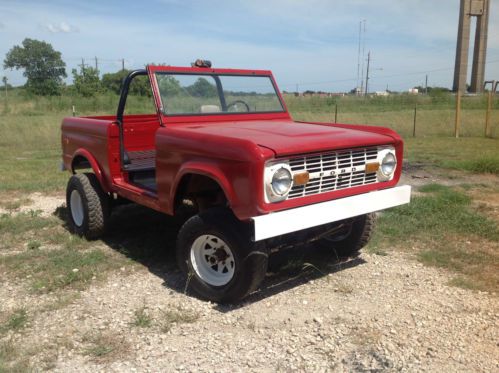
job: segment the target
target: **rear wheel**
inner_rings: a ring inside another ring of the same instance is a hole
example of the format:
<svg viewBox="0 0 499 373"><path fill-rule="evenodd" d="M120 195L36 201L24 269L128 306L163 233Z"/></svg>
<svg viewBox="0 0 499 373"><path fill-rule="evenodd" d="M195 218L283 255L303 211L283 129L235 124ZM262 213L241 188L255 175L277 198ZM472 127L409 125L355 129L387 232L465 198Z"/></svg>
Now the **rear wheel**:
<svg viewBox="0 0 499 373"><path fill-rule="evenodd" d="M68 224L71 231L88 239L96 239L104 234L107 224L110 212L109 196L103 191L95 175L90 173L76 174L71 177L67 186L66 199L68 210Z"/></svg>
<svg viewBox="0 0 499 373"><path fill-rule="evenodd" d="M245 227L228 209L216 208L202 212L190 218L182 227L178 235L177 246L177 261L180 268L187 276L187 286L202 298L217 302L234 302L241 299L256 289L263 279L267 271L268 257L266 251L257 244L250 241L245 233Z"/></svg>
<svg viewBox="0 0 499 373"><path fill-rule="evenodd" d="M334 249L337 255L342 257L351 256L356 256L359 252L370 240L374 231L376 220L376 213L372 213L364 215L355 218L348 230L343 234L339 236L337 234L330 237L325 237L318 241L318 244L322 247Z"/></svg>

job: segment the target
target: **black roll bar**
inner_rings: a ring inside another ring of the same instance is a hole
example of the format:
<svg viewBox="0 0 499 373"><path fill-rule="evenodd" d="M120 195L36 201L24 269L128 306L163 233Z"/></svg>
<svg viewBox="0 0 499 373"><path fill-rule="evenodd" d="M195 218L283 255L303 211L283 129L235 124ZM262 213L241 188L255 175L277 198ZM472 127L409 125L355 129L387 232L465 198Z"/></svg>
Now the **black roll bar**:
<svg viewBox="0 0 499 373"><path fill-rule="evenodd" d="M123 119L126 102L129 91L131 81L137 76L147 76L147 70L143 69L139 69L130 72L123 80L121 88L120 98L118 106L116 118L116 122L119 127L120 156L120 165L122 169L126 169L126 167L130 162L130 161L124 147L124 130Z"/></svg>

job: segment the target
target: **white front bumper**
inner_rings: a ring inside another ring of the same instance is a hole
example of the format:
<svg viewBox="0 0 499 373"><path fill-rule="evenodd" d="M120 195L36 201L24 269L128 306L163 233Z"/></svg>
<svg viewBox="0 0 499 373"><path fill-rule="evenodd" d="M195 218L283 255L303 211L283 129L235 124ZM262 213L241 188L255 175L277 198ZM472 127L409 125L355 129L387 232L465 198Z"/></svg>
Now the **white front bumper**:
<svg viewBox="0 0 499 373"><path fill-rule="evenodd" d="M273 237L345 219L409 203L411 194L411 187L407 185L381 190L325 202L259 216L251 218L254 222L254 240L258 241Z"/></svg>

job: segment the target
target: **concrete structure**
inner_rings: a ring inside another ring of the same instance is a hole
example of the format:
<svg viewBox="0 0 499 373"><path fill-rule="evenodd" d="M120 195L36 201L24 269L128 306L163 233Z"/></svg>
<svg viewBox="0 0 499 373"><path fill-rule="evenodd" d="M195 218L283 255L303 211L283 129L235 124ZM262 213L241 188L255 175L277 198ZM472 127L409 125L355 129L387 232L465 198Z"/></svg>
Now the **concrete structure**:
<svg viewBox="0 0 499 373"><path fill-rule="evenodd" d="M488 28L490 4L490 0L461 0L456 57L453 91L466 92L468 61L470 38L471 18L476 16L476 28L473 59L471 83L471 92L482 92L484 81L486 56Z"/></svg>

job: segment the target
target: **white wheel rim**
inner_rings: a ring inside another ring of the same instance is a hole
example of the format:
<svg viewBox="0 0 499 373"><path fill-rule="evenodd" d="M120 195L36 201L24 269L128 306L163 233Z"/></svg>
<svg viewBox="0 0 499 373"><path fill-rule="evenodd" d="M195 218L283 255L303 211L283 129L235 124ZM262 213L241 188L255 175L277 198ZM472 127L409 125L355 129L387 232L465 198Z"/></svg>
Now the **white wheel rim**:
<svg viewBox="0 0 499 373"><path fill-rule="evenodd" d="M84 216L83 202L80 194L76 189L71 192L70 199L70 207L72 218L75 224L79 227L83 224Z"/></svg>
<svg viewBox="0 0 499 373"><path fill-rule="evenodd" d="M199 278L210 285L215 286L223 286L230 282L234 275L235 267L235 260L232 252L227 244L223 240L216 236L212 235L202 235L193 242L190 252L190 258L194 271Z"/></svg>

